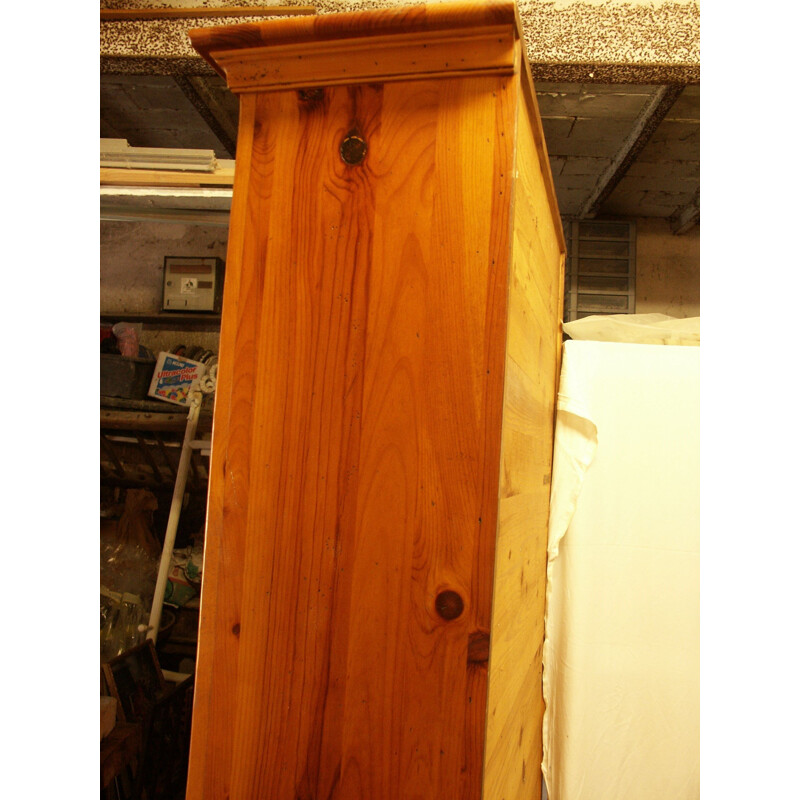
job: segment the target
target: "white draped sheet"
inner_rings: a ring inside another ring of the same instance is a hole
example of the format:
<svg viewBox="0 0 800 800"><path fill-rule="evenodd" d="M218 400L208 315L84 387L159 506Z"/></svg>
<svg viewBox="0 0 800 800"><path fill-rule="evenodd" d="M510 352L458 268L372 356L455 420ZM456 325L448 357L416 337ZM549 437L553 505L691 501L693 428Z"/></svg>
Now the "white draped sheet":
<svg viewBox="0 0 800 800"><path fill-rule="evenodd" d="M543 688L545 700L543 772L550 800L690 800L699 798L699 347L569 340L564 347L556 429L548 556L548 579Z"/></svg>

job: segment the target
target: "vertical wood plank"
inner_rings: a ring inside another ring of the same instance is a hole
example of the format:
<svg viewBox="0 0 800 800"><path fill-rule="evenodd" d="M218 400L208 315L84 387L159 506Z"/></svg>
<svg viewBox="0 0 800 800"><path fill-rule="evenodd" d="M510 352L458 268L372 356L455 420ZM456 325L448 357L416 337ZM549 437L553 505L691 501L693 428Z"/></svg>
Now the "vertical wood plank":
<svg viewBox="0 0 800 800"><path fill-rule="evenodd" d="M250 200L251 152L254 147L255 98L241 98L240 105L239 168L235 176L227 257L220 344L220 359L215 399L204 554L204 564L187 791L187 797L226 796L229 790L228 781L232 742L219 727L218 718L228 712L229 695L236 682L237 642L233 630L238 621L240 600L239 574L242 567L244 528L237 522L246 506L249 454L246 443L251 421L250 408L247 398L252 395L255 380L254 343L259 314L257 299L261 293L262 270L252 269L246 240L251 240L247 223Z"/></svg>
<svg viewBox="0 0 800 800"><path fill-rule="evenodd" d="M541 791L541 724L543 713L541 673L546 566L547 532L556 387L561 338L558 323L563 293L563 256L557 219L551 218L546 175L542 171L536 143L541 131L525 102L524 87L520 85L517 122L512 263L509 288L501 467L490 660L490 680L487 719L484 797L514 799L539 798Z"/></svg>

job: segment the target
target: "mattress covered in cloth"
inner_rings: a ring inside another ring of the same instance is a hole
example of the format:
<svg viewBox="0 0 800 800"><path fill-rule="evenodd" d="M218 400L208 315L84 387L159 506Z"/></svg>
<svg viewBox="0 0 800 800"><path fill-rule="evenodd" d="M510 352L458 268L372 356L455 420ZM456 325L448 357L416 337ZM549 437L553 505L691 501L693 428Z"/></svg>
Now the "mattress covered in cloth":
<svg viewBox="0 0 800 800"><path fill-rule="evenodd" d="M564 348L556 430L548 555L548 579L543 689L545 699L543 772L550 800L686 800L699 798L699 347L568 340Z"/></svg>

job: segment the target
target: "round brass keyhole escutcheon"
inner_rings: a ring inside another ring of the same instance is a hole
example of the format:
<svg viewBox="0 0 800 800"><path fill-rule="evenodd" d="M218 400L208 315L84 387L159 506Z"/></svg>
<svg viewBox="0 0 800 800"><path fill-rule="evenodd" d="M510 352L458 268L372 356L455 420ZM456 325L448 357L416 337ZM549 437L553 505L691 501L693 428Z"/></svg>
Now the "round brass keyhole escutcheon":
<svg viewBox="0 0 800 800"><path fill-rule="evenodd" d="M464 609L464 604L463 600L459 594L452 590L446 590L439 593L436 598L435 603L436 611L442 619L449 621L458 618L462 613Z"/></svg>
<svg viewBox="0 0 800 800"><path fill-rule="evenodd" d="M345 137L340 146L340 155L343 161L349 165L359 165L364 159L367 152L367 145L364 139L355 133L350 133Z"/></svg>

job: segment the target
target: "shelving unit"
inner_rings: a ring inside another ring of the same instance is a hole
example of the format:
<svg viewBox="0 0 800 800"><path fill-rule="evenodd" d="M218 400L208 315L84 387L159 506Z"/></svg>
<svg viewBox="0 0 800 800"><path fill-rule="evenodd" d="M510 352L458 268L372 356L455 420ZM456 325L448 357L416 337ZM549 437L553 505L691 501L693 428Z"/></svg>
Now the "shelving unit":
<svg viewBox="0 0 800 800"><path fill-rule="evenodd" d="M100 461L101 483L124 488L145 488L157 491L171 490L175 482L182 440L186 425L186 410L176 407L176 412L152 410L157 401L120 401L121 408L100 407ZM201 457L210 451L210 442L200 442L193 450L186 492L204 499L207 489L208 475L207 462ZM211 411L203 409L198 425L198 439L210 433L212 420Z"/></svg>

